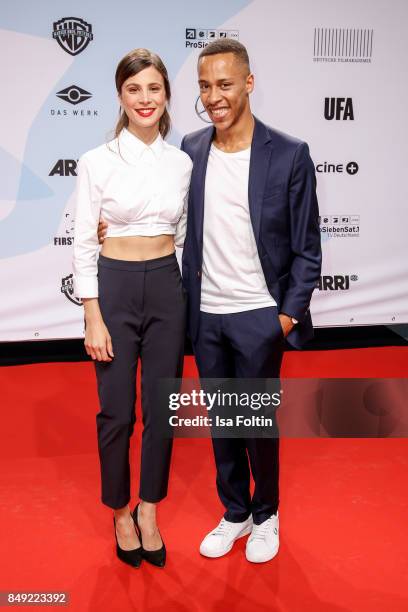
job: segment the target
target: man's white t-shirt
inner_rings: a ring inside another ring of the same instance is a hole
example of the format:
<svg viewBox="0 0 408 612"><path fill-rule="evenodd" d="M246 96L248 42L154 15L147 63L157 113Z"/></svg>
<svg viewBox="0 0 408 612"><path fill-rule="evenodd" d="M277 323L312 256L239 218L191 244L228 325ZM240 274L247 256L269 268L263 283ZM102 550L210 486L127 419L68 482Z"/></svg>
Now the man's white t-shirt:
<svg viewBox="0 0 408 612"><path fill-rule="evenodd" d="M209 313L220 314L234 313L277 305L268 290L260 262L250 217L248 191L250 148L232 153L225 153L212 144L209 155L206 174L204 211L202 285L201 290L201 311Z"/></svg>

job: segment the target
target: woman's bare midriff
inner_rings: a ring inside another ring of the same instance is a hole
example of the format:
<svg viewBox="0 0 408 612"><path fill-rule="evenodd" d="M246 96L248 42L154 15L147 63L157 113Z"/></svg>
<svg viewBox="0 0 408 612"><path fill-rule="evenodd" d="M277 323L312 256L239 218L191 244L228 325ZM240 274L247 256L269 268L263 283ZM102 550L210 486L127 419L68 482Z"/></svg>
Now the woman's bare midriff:
<svg viewBox="0 0 408 612"><path fill-rule="evenodd" d="M115 259L131 261L144 261L161 257L172 254L175 250L174 235L160 235L151 237L147 236L109 237L104 240L101 251L101 255Z"/></svg>

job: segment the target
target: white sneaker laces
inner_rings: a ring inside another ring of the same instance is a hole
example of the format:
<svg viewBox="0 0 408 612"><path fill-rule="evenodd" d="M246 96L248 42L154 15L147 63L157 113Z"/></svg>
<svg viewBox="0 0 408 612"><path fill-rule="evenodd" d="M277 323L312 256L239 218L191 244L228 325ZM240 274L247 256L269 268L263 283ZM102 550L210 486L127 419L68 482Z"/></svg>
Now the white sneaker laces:
<svg viewBox="0 0 408 612"><path fill-rule="evenodd" d="M224 536L228 534L231 529L231 524L228 524L224 518L222 518L219 524L216 529L215 529L211 535L216 536Z"/></svg>
<svg viewBox="0 0 408 612"><path fill-rule="evenodd" d="M251 540L260 539L260 540L264 540L266 533L270 527L272 522L272 517L269 518L259 525L255 525L254 523L253 530L251 536Z"/></svg>

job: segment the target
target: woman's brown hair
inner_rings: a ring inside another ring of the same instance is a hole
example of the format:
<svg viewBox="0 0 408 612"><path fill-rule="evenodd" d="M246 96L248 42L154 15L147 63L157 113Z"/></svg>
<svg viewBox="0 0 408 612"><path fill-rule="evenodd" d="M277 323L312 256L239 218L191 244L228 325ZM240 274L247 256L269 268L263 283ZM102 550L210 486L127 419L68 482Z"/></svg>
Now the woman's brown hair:
<svg viewBox="0 0 408 612"><path fill-rule="evenodd" d="M123 83L129 78L137 74L144 69L152 66L157 69L163 78L167 101L169 104L171 96L171 90L167 70L164 64L159 56L150 50L143 48L138 48L131 51L122 58L117 67L115 75L116 90L120 96ZM171 129L171 122L169 114L166 108L159 122L159 130L162 137L165 138ZM115 128L115 137L117 137L123 128L128 126L129 121L125 112L121 108L119 119Z"/></svg>

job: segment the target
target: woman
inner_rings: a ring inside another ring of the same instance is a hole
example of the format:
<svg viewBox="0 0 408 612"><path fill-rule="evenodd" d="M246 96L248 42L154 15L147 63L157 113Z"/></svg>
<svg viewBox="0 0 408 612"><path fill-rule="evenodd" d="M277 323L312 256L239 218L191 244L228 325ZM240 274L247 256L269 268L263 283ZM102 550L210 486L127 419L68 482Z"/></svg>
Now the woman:
<svg viewBox="0 0 408 612"><path fill-rule="evenodd" d="M123 561L138 568L142 558L161 567L165 565L166 551L156 523L156 504L166 496L172 445L172 440L155 435L152 413L155 408L154 396L159 378L179 378L182 374L184 340L185 306L180 274L174 246L183 244L186 219L186 206L192 163L187 155L164 141L171 125L167 108L171 94L167 71L160 58L149 50L136 48L125 56L118 65L115 78L121 109L113 140L84 154L78 163L73 271L75 295L83 300L85 319L85 348L95 362L101 412L96 415L102 486L102 502L113 509L117 556ZM129 443L135 420L135 382L138 356L142 365L142 406L144 427L141 452L140 501L132 514L129 509L130 491ZM101 214L108 223L108 231L98 260L97 224Z"/></svg>

